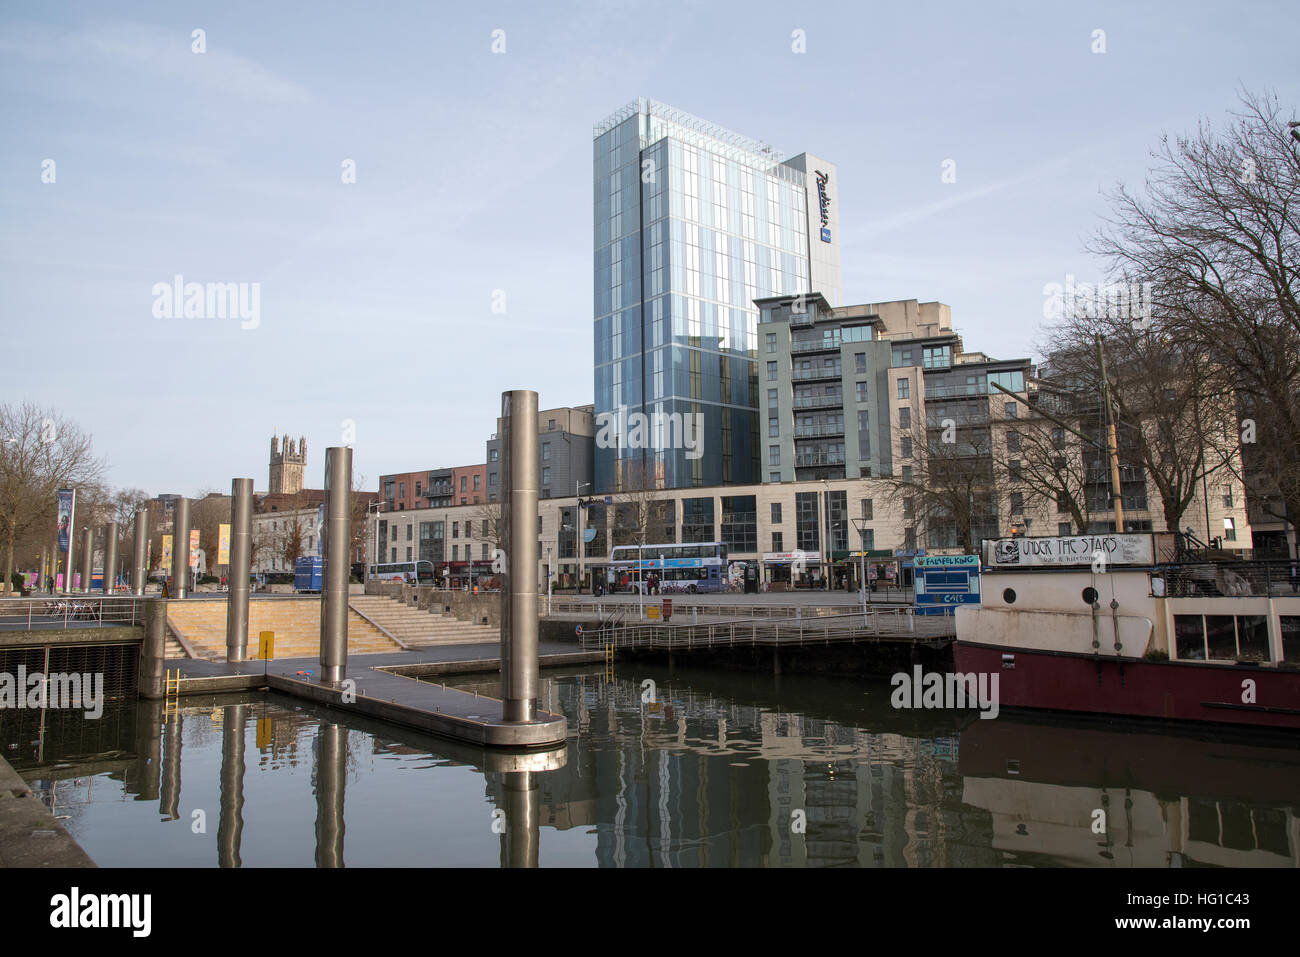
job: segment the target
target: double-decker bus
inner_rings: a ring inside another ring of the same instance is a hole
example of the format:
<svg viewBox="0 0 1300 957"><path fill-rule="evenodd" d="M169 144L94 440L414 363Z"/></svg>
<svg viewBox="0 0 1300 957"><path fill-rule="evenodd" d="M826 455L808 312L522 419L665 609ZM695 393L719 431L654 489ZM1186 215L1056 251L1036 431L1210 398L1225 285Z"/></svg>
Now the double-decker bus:
<svg viewBox="0 0 1300 957"><path fill-rule="evenodd" d="M413 584L430 585L435 584L434 566L430 560L373 564L369 565L369 580L397 581Z"/></svg>
<svg viewBox="0 0 1300 957"><path fill-rule="evenodd" d="M666 594L678 592L696 593L717 592L726 590L727 546L719 542L707 543L616 546L611 551L607 574L610 591L644 591L644 582L652 575L656 577L661 591Z"/></svg>

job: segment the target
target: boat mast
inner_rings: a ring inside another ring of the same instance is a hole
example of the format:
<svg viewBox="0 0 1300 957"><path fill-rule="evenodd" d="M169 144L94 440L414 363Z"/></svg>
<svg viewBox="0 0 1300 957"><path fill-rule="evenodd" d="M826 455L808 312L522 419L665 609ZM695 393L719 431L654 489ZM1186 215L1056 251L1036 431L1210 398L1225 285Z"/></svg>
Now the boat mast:
<svg viewBox="0 0 1300 957"><path fill-rule="evenodd" d="M1102 396L1104 405L1106 434L1106 450L1108 455L1112 487L1112 498L1117 534L1124 533L1124 518L1116 433L1116 429L1111 402L1103 348L1103 337L1099 334L1095 336L1097 356L1101 379Z"/></svg>

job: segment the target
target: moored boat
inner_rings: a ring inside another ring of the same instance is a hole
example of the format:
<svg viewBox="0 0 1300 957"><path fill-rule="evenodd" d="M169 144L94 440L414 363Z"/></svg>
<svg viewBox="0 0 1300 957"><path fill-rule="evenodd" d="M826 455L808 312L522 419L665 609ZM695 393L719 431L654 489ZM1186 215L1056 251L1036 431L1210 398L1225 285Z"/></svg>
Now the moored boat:
<svg viewBox="0 0 1300 957"><path fill-rule="evenodd" d="M1000 707L1117 715L1166 720L1300 729L1300 579L1286 563L1228 562L1157 563L1154 537L1149 534L1099 534L985 541L982 560L980 604L957 608L954 655L957 672L998 673Z"/></svg>

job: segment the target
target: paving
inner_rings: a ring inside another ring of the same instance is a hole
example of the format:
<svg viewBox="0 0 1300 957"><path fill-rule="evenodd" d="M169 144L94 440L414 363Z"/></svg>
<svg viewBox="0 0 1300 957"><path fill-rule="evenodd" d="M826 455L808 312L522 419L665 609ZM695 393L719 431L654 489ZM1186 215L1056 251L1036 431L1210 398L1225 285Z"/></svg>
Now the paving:
<svg viewBox="0 0 1300 957"><path fill-rule="evenodd" d="M0 867L29 868L46 867L50 868L95 867L94 862L49 812L9 763L0 755Z"/></svg>

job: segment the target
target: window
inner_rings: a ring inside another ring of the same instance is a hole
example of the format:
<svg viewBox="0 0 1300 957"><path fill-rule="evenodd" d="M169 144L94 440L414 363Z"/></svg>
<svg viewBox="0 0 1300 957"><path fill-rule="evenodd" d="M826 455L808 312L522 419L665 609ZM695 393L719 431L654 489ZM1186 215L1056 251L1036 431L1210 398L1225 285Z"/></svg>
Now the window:
<svg viewBox="0 0 1300 957"><path fill-rule="evenodd" d="M1008 464L1008 477L1011 482L1019 482L1023 481L1022 469L1020 460L1011 460Z"/></svg>
<svg viewBox="0 0 1300 957"><path fill-rule="evenodd" d="M779 472L769 472L769 482L775 483L779 483L781 480L781 476Z"/></svg>
<svg viewBox="0 0 1300 957"><path fill-rule="evenodd" d="M1012 419L1018 418L1018 407L1017 403L1013 401L1005 402L1004 410L1005 418Z"/></svg>
<svg viewBox="0 0 1300 957"><path fill-rule="evenodd" d="M861 499L861 516L864 521L868 521L873 520L873 499Z"/></svg>
<svg viewBox="0 0 1300 957"><path fill-rule="evenodd" d="M1016 515L1023 514L1023 494L1018 492L1010 494L1010 502L1011 514Z"/></svg>
<svg viewBox="0 0 1300 957"><path fill-rule="evenodd" d="M467 477L462 475L460 478L460 491L467 491Z"/></svg>
<svg viewBox="0 0 1300 957"><path fill-rule="evenodd" d="M868 401L867 381L856 381L856 398L859 403L864 403Z"/></svg>
<svg viewBox="0 0 1300 957"><path fill-rule="evenodd" d="M906 399L910 398L910 380L901 377L897 382L897 397L900 399Z"/></svg>
<svg viewBox="0 0 1300 957"><path fill-rule="evenodd" d="M400 481L399 486L399 497L404 499L405 495L405 483Z"/></svg>
<svg viewBox="0 0 1300 957"><path fill-rule="evenodd" d="M768 389L768 409L775 409L779 407L778 400L778 394L776 389Z"/></svg>
<svg viewBox="0 0 1300 957"><path fill-rule="evenodd" d="M766 333L766 340L767 352L770 354L776 354L776 341L777 337L775 333Z"/></svg>
<svg viewBox="0 0 1300 957"><path fill-rule="evenodd" d="M767 381L776 381L778 377L777 370L778 363L775 361L768 361L767 366Z"/></svg>
<svg viewBox="0 0 1300 957"><path fill-rule="evenodd" d="M479 474L475 474L473 478L473 487L475 491L480 491L480 486L481 477Z"/></svg>
<svg viewBox="0 0 1300 957"><path fill-rule="evenodd" d="M866 362L866 353L855 353L855 372L859 374L866 373L867 369Z"/></svg>
<svg viewBox="0 0 1300 957"><path fill-rule="evenodd" d="M1006 434L1006 443L1008 452L1020 452L1019 434L1015 431L1008 431Z"/></svg>
<svg viewBox="0 0 1300 957"><path fill-rule="evenodd" d="M453 545L452 552L452 562L459 561L459 545Z"/></svg>
<svg viewBox="0 0 1300 957"><path fill-rule="evenodd" d="M908 407L899 408L899 429L911 429L911 409Z"/></svg>
<svg viewBox="0 0 1300 957"><path fill-rule="evenodd" d="M409 523L406 527L406 541L412 541L412 535L413 525Z"/></svg>
<svg viewBox="0 0 1300 957"><path fill-rule="evenodd" d="M556 424L557 424L555 419L548 419L548 431L552 431L556 429Z"/></svg>
<svg viewBox="0 0 1300 957"><path fill-rule="evenodd" d="M1053 448L1060 449L1064 447L1065 443L1065 433L1063 428L1054 428L1051 433L1051 440Z"/></svg>
<svg viewBox="0 0 1300 957"><path fill-rule="evenodd" d="M862 551L868 551L873 550L875 546L873 529L860 529L860 547Z"/></svg>
<svg viewBox="0 0 1300 957"><path fill-rule="evenodd" d="M771 505L771 524L782 524L782 504L774 501Z"/></svg>
<svg viewBox="0 0 1300 957"><path fill-rule="evenodd" d="M549 485L551 481L551 467L544 467L542 471L542 484Z"/></svg>
<svg viewBox="0 0 1300 957"><path fill-rule="evenodd" d="M1223 486L1223 506L1226 508L1232 508L1234 505L1233 491L1231 486Z"/></svg>
<svg viewBox="0 0 1300 957"><path fill-rule="evenodd" d="M544 442L542 445L542 460L551 460L551 446L549 442Z"/></svg>
<svg viewBox="0 0 1300 957"><path fill-rule="evenodd" d="M452 526L452 538L459 538L459 521L453 521Z"/></svg>
<svg viewBox="0 0 1300 957"><path fill-rule="evenodd" d="M472 520L466 520L465 525L465 536L467 539L473 537L472 532Z"/></svg>
<svg viewBox="0 0 1300 957"><path fill-rule="evenodd" d="M779 553L783 551L783 534L780 532L773 532L771 535L771 551Z"/></svg>
<svg viewBox="0 0 1300 957"><path fill-rule="evenodd" d="M1058 523L1058 536L1067 537L1071 535L1071 524L1068 522Z"/></svg>
<svg viewBox="0 0 1300 957"><path fill-rule="evenodd" d="M907 527L904 532L904 549L908 551L915 551L916 547L916 531L914 527Z"/></svg>
<svg viewBox="0 0 1300 957"><path fill-rule="evenodd" d="M1226 518L1223 520L1224 524L1224 539L1227 541L1236 541L1236 533L1234 521L1232 518Z"/></svg>
<svg viewBox="0 0 1300 957"><path fill-rule="evenodd" d="M860 432L865 432L869 430L870 424L869 410L859 410L858 415L858 428Z"/></svg>
<svg viewBox="0 0 1300 957"><path fill-rule="evenodd" d="M489 543L483 543L481 547L481 560L487 560L490 558L489 551Z"/></svg>
<svg viewBox="0 0 1300 957"><path fill-rule="evenodd" d="M489 462L495 462L499 461L499 449L492 449L489 453Z"/></svg>
<svg viewBox="0 0 1300 957"><path fill-rule="evenodd" d="M769 447L769 465L774 465L778 466L781 464L780 459L780 445L774 445Z"/></svg>
<svg viewBox="0 0 1300 957"><path fill-rule="evenodd" d="M903 498L903 519L912 519L915 517L914 502L914 498L910 497Z"/></svg>
<svg viewBox="0 0 1300 957"><path fill-rule="evenodd" d="M947 368L951 366L951 345L928 347L922 348L922 361L924 368Z"/></svg>
<svg viewBox="0 0 1300 957"><path fill-rule="evenodd" d="M412 558L412 547L408 546L406 549L406 560L411 562Z"/></svg>
<svg viewBox="0 0 1300 957"><path fill-rule="evenodd" d="M769 437L779 437L779 417L769 417Z"/></svg>
<svg viewBox="0 0 1300 957"><path fill-rule="evenodd" d="M912 457L912 438L909 436L903 436L900 440L900 458L908 459Z"/></svg>
<svg viewBox="0 0 1300 957"><path fill-rule="evenodd" d="M901 478L903 482L913 482L913 467L909 465L905 465L901 467Z"/></svg>

